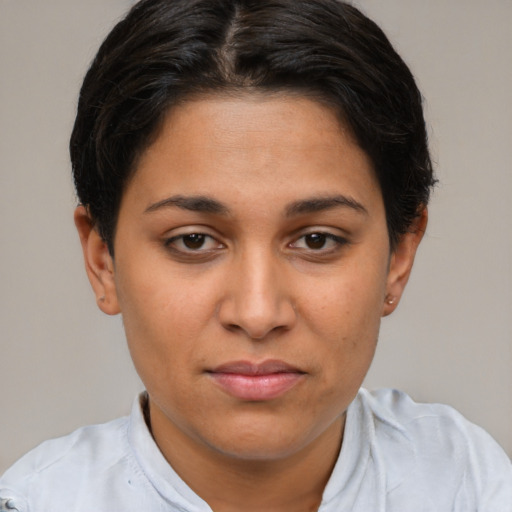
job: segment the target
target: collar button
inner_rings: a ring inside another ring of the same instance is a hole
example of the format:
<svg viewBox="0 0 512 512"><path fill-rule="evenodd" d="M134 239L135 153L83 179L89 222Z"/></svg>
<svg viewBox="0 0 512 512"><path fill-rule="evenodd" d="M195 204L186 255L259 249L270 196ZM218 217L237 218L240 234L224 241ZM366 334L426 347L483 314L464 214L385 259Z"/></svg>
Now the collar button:
<svg viewBox="0 0 512 512"><path fill-rule="evenodd" d="M13 500L11 499L6 499L0 498L0 512L8 512L19 511L16 507Z"/></svg>

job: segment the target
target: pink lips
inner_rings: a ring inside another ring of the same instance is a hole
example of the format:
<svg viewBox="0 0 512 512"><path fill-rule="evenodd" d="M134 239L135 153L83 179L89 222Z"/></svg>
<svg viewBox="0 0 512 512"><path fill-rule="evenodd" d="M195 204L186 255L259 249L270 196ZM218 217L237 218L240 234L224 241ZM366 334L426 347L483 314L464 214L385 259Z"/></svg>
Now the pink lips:
<svg viewBox="0 0 512 512"><path fill-rule="evenodd" d="M281 396L301 381L305 374L297 369L281 361L275 360L268 360L258 364L242 361L237 361L224 364L210 371L209 374L217 385L224 391L236 398L248 401L267 401Z"/></svg>

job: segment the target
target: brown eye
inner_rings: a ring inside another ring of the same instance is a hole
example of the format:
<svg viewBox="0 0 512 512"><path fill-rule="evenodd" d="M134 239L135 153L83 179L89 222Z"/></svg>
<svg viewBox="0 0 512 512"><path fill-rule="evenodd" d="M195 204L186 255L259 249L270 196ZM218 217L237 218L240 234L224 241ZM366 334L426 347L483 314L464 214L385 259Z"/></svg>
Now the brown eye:
<svg viewBox="0 0 512 512"><path fill-rule="evenodd" d="M192 234L188 235L182 236L183 244L186 248L193 250L197 250L202 248L205 242L206 236L202 234Z"/></svg>
<svg viewBox="0 0 512 512"><path fill-rule="evenodd" d="M327 240L327 235L320 233L312 233L305 236L304 239L306 246L310 249L318 250L324 248Z"/></svg>
<svg viewBox="0 0 512 512"><path fill-rule="evenodd" d="M172 237L163 241L166 247L175 253L188 254L189 256L194 255L198 256L206 253L224 248L223 244L218 241L210 235L202 233L190 233L186 234L183 234Z"/></svg>
<svg viewBox="0 0 512 512"><path fill-rule="evenodd" d="M341 237L329 232L315 231L303 235L289 246L304 251L308 251L312 253L321 254L333 253L348 243L347 238Z"/></svg>

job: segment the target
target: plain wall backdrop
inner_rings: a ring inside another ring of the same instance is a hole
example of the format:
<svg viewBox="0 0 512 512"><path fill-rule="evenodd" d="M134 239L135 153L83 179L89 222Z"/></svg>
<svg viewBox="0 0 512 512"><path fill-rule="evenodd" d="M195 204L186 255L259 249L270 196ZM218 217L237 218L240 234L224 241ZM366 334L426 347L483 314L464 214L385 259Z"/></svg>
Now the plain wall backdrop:
<svg viewBox="0 0 512 512"><path fill-rule="evenodd" d="M488 430L512 456L512 159L512 30L512 2L508 0L361 0L355 3L381 25L414 72L424 96L432 149L440 183L431 203L429 228L418 255L411 281L397 312L384 320L375 362L365 383L369 387L398 387L418 400L448 403ZM126 350L120 317L105 317L97 309L83 269L81 253L71 216L75 205L67 148L79 87L87 66L107 32L133 2L126 0L0 0L0 341L0 473L23 453L46 438L64 434L82 425L100 422L128 413L135 393L142 388Z"/></svg>

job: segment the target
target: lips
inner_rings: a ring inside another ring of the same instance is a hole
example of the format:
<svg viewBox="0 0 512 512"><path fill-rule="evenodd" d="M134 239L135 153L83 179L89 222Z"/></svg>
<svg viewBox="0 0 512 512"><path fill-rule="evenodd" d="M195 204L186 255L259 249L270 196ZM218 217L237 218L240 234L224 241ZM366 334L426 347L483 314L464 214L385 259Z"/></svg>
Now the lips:
<svg viewBox="0 0 512 512"><path fill-rule="evenodd" d="M215 384L228 394L238 399L246 401L266 401L275 399L283 395L304 379L305 373L294 367L282 361L274 360L268 360L261 363L253 363L246 361L237 361L223 364L207 372Z"/></svg>

